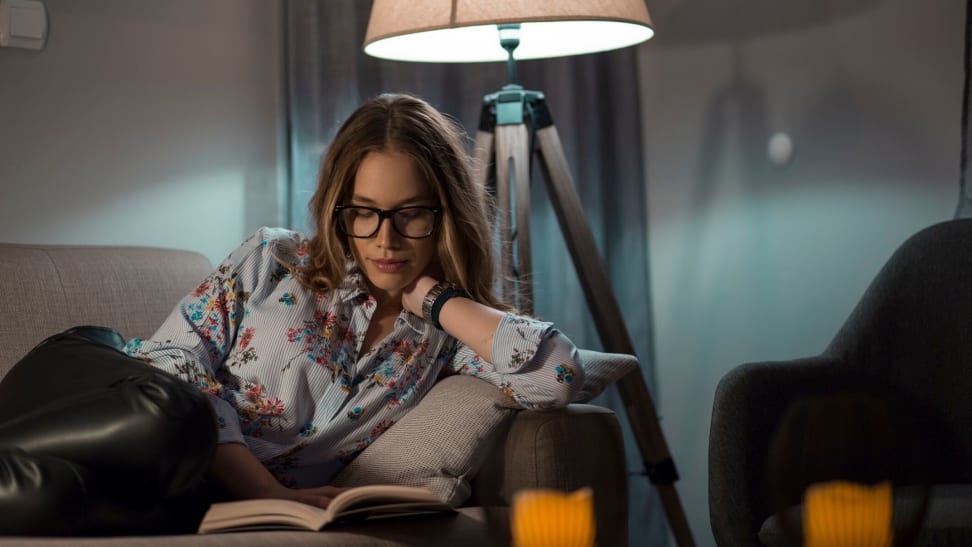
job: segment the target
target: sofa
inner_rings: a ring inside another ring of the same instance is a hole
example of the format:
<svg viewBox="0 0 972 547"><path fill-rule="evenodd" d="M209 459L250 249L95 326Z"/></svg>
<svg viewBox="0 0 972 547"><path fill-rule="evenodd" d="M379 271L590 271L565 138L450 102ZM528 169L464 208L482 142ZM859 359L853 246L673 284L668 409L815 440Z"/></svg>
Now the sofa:
<svg viewBox="0 0 972 547"><path fill-rule="evenodd" d="M552 412L515 409L501 392L474 378L452 377L438 384L420 404L362 453L337 479L345 485L391 482L425 485L461 506L455 514L406 517L343 525L319 533L275 530L219 534L94 538L0 537L0 547L27 545L34 547L104 545L131 546L247 546L282 545L345 546L444 545L452 546L505 545L509 543L509 507L515 491L545 487L569 492L587 486L593 489L598 546L627 546L627 477L620 425L613 411L589 404L575 404ZM41 340L75 325L99 325L117 329L125 338L150 336L177 303L213 269L207 258L192 251L143 247L0 244L0 378ZM456 427L455 419L465 414L475 417L476 427ZM582 359L598 359L608 354L581 350ZM393 462L385 473L374 472L383 462ZM457 458L453 454L464 451L472 455Z"/></svg>

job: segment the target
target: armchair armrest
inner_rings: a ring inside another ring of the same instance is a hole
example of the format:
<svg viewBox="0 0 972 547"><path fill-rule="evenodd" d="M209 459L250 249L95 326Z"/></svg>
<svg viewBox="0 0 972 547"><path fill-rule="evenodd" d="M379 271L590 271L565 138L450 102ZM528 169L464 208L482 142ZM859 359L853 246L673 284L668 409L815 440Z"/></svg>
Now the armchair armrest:
<svg viewBox="0 0 972 547"><path fill-rule="evenodd" d="M492 447L491 452L473 482L473 497L471 504L510 506L514 492L528 488L549 488L564 491L571 491L587 486L593 489L597 532L597 544L601 546L627 545L627 479L625 455L619 422L614 412L606 408L585 404L573 404L563 409L544 411L520 410L514 419L505 438Z"/></svg>
<svg viewBox="0 0 972 547"><path fill-rule="evenodd" d="M835 357L822 355L790 361L750 363L735 367L723 377L717 387L714 399L710 429L708 454L710 522L716 543L721 546L761 546L757 536L762 523L771 513L765 477L769 445L777 424L790 402L804 395L839 386L852 370Z"/></svg>

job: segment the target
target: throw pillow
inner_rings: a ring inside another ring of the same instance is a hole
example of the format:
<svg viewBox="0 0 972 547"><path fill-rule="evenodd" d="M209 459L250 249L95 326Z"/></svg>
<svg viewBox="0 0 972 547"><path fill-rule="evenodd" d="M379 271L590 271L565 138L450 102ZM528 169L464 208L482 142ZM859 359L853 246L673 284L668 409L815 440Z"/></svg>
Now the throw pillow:
<svg viewBox="0 0 972 547"><path fill-rule="evenodd" d="M489 452L488 447L497 436L504 432L519 405L493 385L471 376L455 375L440 380L419 404L377 439L331 481L335 486L357 486L371 484L396 484L427 487L442 500L456 506L462 505L471 495L470 483Z"/></svg>
<svg viewBox="0 0 972 547"><path fill-rule="evenodd" d="M578 349L578 356L585 372L584 383L580 392L572 402L577 403L587 403L599 395L610 385L639 366L638 359L634 355L599 352L585 349Z"/></svg>

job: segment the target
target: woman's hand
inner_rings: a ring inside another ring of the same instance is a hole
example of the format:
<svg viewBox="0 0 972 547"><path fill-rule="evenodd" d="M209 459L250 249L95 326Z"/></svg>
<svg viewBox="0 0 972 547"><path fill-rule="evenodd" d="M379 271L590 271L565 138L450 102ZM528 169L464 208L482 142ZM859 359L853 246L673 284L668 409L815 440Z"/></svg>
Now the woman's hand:
<svg viewBox="0 0 972 547"><path fill-rule="evenodd" d="M425 296L439 281L429 275L422 275L410 285L403 290L402 297L402 305L408 311L420 317L423 317L422 308L423 300Z"/></svg>

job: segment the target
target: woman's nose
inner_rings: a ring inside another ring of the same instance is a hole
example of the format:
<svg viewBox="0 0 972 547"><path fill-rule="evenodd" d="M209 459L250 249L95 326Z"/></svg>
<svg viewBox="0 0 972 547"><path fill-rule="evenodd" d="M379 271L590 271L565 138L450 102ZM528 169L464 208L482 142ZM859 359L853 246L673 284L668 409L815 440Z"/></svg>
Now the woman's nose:
<svg viewBox="0 0 972 547"><path fill-rule="evenodd" d="M376 241L379 247L384 248L395 248L399 246L401 242L401 237L394 228L392 218L382 219L378 232L376 235Z"/></svg>

